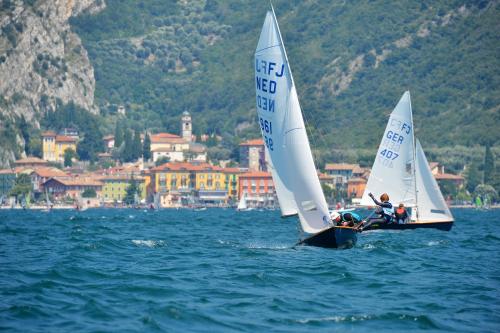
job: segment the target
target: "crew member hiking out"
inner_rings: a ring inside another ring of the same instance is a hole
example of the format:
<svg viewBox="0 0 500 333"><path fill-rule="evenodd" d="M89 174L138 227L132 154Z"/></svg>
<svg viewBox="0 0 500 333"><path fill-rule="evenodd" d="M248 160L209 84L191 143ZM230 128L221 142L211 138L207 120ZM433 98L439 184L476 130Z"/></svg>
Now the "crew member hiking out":
<svg viewBox="0 0 500 333"><path fill-rule="evenodd" d="M334 223L338 226L347 226L352 227L359 223L361 219L359 215L353 212L334 212L332 215L332 219Z"/></svg>
<svg viewBox="0 0 500 333"><path fill-rule="evenodd" d="M377 200L371 192L369 195L377 206L378 206L373 217L369 218L366 222L360 225L360 229L362 230L367 227L374 223L378 223L382 224L391 223L393 220L394 214L394 210L393 206L389 201L389 197L387 193L383 193L380 197L380 201Z"/></svg>

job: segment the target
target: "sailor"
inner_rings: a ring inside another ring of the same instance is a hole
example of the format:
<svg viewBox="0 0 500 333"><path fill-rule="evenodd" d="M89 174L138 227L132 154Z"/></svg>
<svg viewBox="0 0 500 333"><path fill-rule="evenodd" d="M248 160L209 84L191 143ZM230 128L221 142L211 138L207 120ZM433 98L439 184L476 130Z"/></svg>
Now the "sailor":
<svg viewBox="0 0 500 333"><path fill-rule="evenodd" d="M409 216L407 212L403 203L400 203L398 207L395 211L395 219L398 224L403 224L407 222Z"/></svg>
<svg viewBox="0 0 500 333"><path fill-rule="evenodd" d="M366 222L364 221L357 226L357 229L361 230L365 229L372 224L375 223L387 224L393 221L394 214L394 210L393 206L389 201L389 197L387 193L383 193L380 197L380 202L376 199L372 193L369 193L369 195L377 206L378 206L373 217L369 218Z"/></svg>
<svg viewBox="0 0 500 333"><path fill-rule="evenodd" d="M331 216L332 216L332 219L337 226L347 226L352 227L356 224L357 224L361 221L361 217L357 214L353 212L333 212Z"/></svg>

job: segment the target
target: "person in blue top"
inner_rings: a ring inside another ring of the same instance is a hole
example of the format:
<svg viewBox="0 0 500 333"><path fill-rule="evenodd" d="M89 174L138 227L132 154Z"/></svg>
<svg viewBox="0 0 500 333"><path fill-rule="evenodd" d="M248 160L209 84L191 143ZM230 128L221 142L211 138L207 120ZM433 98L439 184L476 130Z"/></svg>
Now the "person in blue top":
<svg viewBox="0 0 500 333"><path fill-rule="evenodd" d="M359 215L353 212L334 212L332 215L332 219L338 227L339 226L347 226L352 227L359 223L361 219Z"/></svg>
<svg viewBox="0 0 500 333"><path fill-rule="evenodd" d="M377 200L371 192L369 195L377 206L376 214L365 222L361 224L361 230L365 228L374 223L392 223L394 215L394 209L393 205L389 201L389 197L387 193L383 193L380 197L380 201Z"/></svg>

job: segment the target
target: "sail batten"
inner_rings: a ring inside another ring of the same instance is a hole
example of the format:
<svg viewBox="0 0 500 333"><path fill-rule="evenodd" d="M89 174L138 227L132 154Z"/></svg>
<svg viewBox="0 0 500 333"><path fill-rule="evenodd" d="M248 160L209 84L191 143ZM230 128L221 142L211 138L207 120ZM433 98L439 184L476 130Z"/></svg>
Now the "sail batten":
<svg viewBox="0 0 500 333"><path fill-rule="evenodd" d="M294 208L299 217L303 231L310 233L316 233L330 226L328 208L319 181L313 159L296 90L279 29L274 12L268 12L266 16L255 54L255 72L257 109L261 131L264 140L273 166L273 175L275 183L282 183L286 193L292 194L293 200L287 199L278 192L280 207L284 207L281 201L286 200L288 205Z"/></svg>

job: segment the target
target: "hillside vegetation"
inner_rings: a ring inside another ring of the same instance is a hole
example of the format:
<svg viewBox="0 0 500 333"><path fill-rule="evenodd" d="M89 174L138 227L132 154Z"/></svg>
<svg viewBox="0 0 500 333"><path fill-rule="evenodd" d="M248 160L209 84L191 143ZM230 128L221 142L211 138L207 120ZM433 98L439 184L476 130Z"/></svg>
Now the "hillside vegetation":
<svg viewBox="0 0 500 333"><path fill-rule="evenodd" d="M499 139L500 74L499 5L497 1L341 1L321 0L317 1L283 0L274 3L313 144L321 148L372 148L377 146L389 113L405 90L411 90L417 134L425 147L485 144L497 144ZM265 14L269 7L268 2L207 0L184 1L162 0L141 1L123 0L106 0L107 8L98 14L73 18L71 24L83 41L95 70L97 103L104 115L113 115L118 104L127 106L129 121L138 127L178 131L178 116L186 109L193 114L195 132L216 132L231 140L231 136L246 137L258 135L254 110L253 55Z"/></svg>

